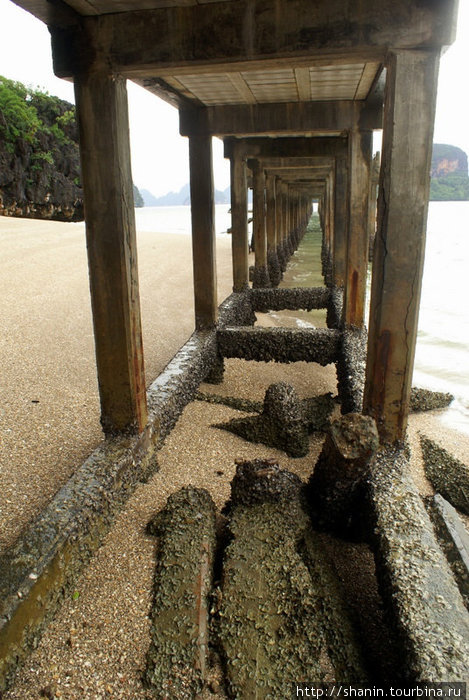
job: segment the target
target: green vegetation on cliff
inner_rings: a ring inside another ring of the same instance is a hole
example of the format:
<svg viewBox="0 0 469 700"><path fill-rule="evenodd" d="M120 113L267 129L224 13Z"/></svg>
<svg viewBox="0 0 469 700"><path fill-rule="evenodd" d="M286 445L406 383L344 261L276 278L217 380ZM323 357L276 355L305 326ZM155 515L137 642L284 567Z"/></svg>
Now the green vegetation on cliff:
<svg viewBox="0 0 469 700"><path fill-rule="evenodd" d="M461 148L446 144L434 144L433 148L431 170L431 176L430 199L436 201L448 201L469 200L469 190L468 161L466 153Z"/></svg>
<svg viewBox="0 0 469 700"><path fill-rule="evenodd" d="M83 196L81 181L77 126L74 105L38 89L34 90L18 82L0 76L0 214L15 216L64 220L83 220ZM136 206L144 206L140 193L134 185L134 197Z"/></svg>

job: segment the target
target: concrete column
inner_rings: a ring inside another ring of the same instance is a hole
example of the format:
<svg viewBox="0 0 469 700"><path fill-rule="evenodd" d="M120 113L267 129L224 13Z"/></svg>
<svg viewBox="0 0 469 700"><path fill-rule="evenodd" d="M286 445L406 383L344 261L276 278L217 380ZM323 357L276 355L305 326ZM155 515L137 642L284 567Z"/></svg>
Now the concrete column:
<svg viewBox="0 0 469 700"><path fill-rule="evenodd" d="M439 51L397 51L388 55L384 119L382 159L378 205L378 224L374 254L364 411L376 419L382 442L391 443L405 439L417 330L425 241L426 222L430 181L430 170L439 57Z"/></svg>
<svg viewBox="0 0 469 700"><path fill-rule="evenodd" d="M343 288L345 283L346 269L347 245L348 217L348 170L346 157L342 156L337 156L335 163L334 215L334 239L333 262L333 273L334 285Z"/></svg>
<svg viewBox="0 0 469 700"><path fill-rule="evenodd" d="M253 176L253 225L255 256L255 265L253 283L253 287L257 288L262 287L270 287L270 283L267 266L266 216L265 209L265 172L258 160L251 161Z"/></svg>
<svg viewBox="0 0 469 700"><path fill-rule="evenodd" d="M286 258L284 242L285 236L283 214L283 199L282 182L280 178L276 177L275 183L276 201L276 228L277 250L277 255L282 273L285 271L287 262Z"/></svg>
<svg viewBox="0 0 469 700"><path fill-rule="evenodd" d="M281 272L280 265L277 254L277 234L276 227L277 223L276 200L276 177L271 173L266 175L266 222L267 244L267 262L270 281L272 286L277 286L281 280Z"/></svg>
<svg viewBox="0 0 469 700"><path fill-rule="evenodd" d="M344 322L346 326L362 327L364 323L364 311L368 256L368 229L367 225L368 211L369 183L372 147L372 132L353 129L349 132L349 158L350 166L349 189L349 221L347 245L346 278L344 301Z"/></svg>
<svg viewBox="0 0 469 700"><path fill-rule="evenodd" d="M233 292L241 292L249 286L249 269L248 254L249 250L248 231L248 207L247 190L246 161L236 143L233 148L233 153L231 159L231 208L232 230L232 253L233 275Z"/></svg>
<svg viewBox="0 0 469 700"><path fill-rule="evenodd" d="M105 432L142 431L147 421L147 412L138 279L136 238L130 154L126 82L122 77L108 75L105 71L75 76L75 89L80 138L80 149L85 208L87 247L98 378L101 403L101 422Z"/></svg>
<svg viewBox="0 0 469 700"><path fill-rule="evenodd" d="M368 220L369 257L369 260L372 260L376 227L377 199L380 165L380 154L378 152L373 159L370 177L370 192L369 197Z"/></svg>
<svg viewBox="0 0 469 700"><path fill-rule="evenodd" d="M192 240L194 283L195 321L196 329L205 329L213 327L216 323L217 317L217 294L216 255L214 217L214 195L212 153L212 141L211 136L189 136L189 153L191 204Z"/></svg>

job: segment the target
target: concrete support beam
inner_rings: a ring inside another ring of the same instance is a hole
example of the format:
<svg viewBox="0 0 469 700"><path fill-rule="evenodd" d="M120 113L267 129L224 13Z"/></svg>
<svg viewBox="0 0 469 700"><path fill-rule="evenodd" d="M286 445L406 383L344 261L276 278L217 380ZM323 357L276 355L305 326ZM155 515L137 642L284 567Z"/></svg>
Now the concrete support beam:
<svg viewBox="0 0 469 700"><path fill-rule="evenodd" d="M192 240L194 283L195 322L197 330L211 328L216 324L217 316L217 289L214 211L214 193L211 137L194 137L189 138L190 183L191 199Z"/></svg>
<svg viewBox="0 0 469 700"><path fill-rule="evenodd" d="M224 154L226 158L231 157L232 150L237 143L242 144L246 157L255 158L287 158L291 163L290 158L329 158L341 155L348 156L348 141L346 137L340 136L325 136L320 138L302 137L279 137L273 138L255 136L248 138L224 138ZM320 166L328 164L319 162Z"/></svg>
<svg viewBox="0 0 469 700"><path fill-rule="evenodd" d="M201 133L223 136L251 136L307 133L316 132L338 137L353 124L360 123L364 128L377 129L382 127L382 107L378 105L369 106L365 101L341 100L328 101L234 105L216 105L203 108L183 105L180 111L180 135L188 135L195 133Z"/></svg>
<svg viewBox="0 0 469 700"><path fill-rule="evenodd" d="M237 0L237 2L184 2L184 6L172 6L83 17L75 30L55 30L54 35L54 58L56 74L62 77L72 77L78 62L98 62L107 56L110 69L130 77L164 77L178 70L193 73L243 71L256 65L258 70L267 67L291 66L293 60L304 58L306 67L317 59L342 64L357 56L374 61L382 60L385 47L392 46L401 49L440 47L451 43L454 37L454 19L457 7L456 0L425 2L421 0L363 0L345 5L341 0L313 4L308 0L277 0L274 4L261 0ZM101 40L96 42L97 52L90 51L90 40L98 34ZM50 6L44 0L35 0L34 7L39 5ZM21 0L20 4L32 4L33 0ZM89 2L87 11L94 13L93 5Z"/></svg>
<svg viewBox="0 0 469 700"><path fill-rule="evenodd" d="M378 225L374 253L364 411L375 418L382 441L391 443L405 438L416 339L425 243L425 235L430 179L430 169L439 59L439 51L390 52L387 62L387 76L380 190L378 205Z"/></svg>
<svg viewBox="0 0 469 700"><path fill-rule="evenodd" d="M246 160L235 143L231 159L231 199L232 241L233 287L233 291L240 292L249 287L249 266L248 255L249 251L248 232L248 210L247 189Z"/></svg>
<svg viewBox="0 0 469 700"><path fill-rule="evenodd" d="M80 137L80 147L85 207L87 246L99 389L101 402L101 422L105 433L125 431L142 431L147 421L147 412L140 310L134 207L130 157L127 97L125 80L117 76L109 76L105 71L76 76L75 88Z"/></svg>
<svg viewBox="0 0 469 700"><path fill-rule="evenodd" d="M349 219L346 266L346 278L344 302L344 323L348 326L361 327L364 323L364 311L368 257L368 230L367 226L370 170L371 164L372 140L372 132L354 129L349 132L349 158L350 166L349 189Z"/></svg>

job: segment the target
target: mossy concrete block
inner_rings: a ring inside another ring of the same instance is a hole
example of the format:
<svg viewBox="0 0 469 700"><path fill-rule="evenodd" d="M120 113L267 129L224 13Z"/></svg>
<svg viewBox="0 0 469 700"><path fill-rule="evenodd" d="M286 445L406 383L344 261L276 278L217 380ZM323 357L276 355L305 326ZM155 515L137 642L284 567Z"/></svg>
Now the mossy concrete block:
<svg viewBox="0 0 469 700"><path fill-rule="evenodd" d="M302 409L308 432L323 431L327 429L330 424L330 418L331 414L334 409L336 402L332 394L329 392L318 396L310 397L302 400ZM197 392L194 399L215 404L225 405L236 410L248 413L262 413L265 403L236 397Z"/></svg>
<svg viewBox="0 0 469 700"><path fill-rule="evenodd" d="M335 328L337 329L341 327L343 306L343 300L344 296L343 289L334 286L329 290L330 294L329 301L327 308L327 316L326 320L328 328Z"/></svg>
<svg viewBox="0 0 469 700"><path fill-rule="evenodd" d="M438 539L452 570L467 609L469 609L469 535L460 516L452 505L437 493L428 505L429 513L435 528Z"/></svg>
<svg viewBox="0 0 469 700"><path fill-rule="evenodd" d="M276 503L295 503L299 501L303 483L299 477L288 470L282 469L274 459L256 459L251 461L243 460L236 462L236 473L231 484L231 490L230 509L239 505L250 505L269 502Z"/></svg>
<svg viewBox="0 0 469 700"><path fill-rule="evenodd" d="M270 287L271 285L268 268L267 265L255 265L253 272L253 279L252 277L253 288L263 288Z"/></svg>
<svg viewBox="0 0 469 700"><path fill-rule="evenodd" d="M415 387L411 387L410 404L410 410L413 412L420 412L445 408L449 406L454 399L453 395L449 393L433 391L426 389Z"/></svg>
<svg viewBox="0 0 469 700"><path fill-rule="evenodd" d="M297 310L302 309L308 311L315 309L322 309L328 306L330 299L330 290L325 287L306 287L302 288L260 289L252 289L250 293L250 298L254 311L261 312L267 312L271 310Z"/></svg>
<svg viewBox="0 0 469 700"><path fill-rule="evenodd" d="M186 487L170 496L165 507L153 525L153 530L160 537L154 583L154 596L152 608L151 644L147 654L147 663L144 679L145 684L155 698L177 698L181 700L190 700L202 691L208 675L208 646L209 642L208 601L211 592L216 541L216 510L210 495L206 490L193 487Z"/></svg>
<svg viewBox="0 0 469 700"><path fill-rule="evenodd" d="M309 433L327 430L330 424L330 418L335 406L336 402L330 392L319 396L307 398L303 400L304 412L306 422Z"/></svg>
<svg viewBox="0 0 469 700"><path fill-rule="evenodd" d="M260 443L283 450L292 457L301 457L307 454L309 447L307 423L303 404L293 387L285 383L279 383L270 385L266 392L262 413L259 415L236 419L214 426L233 433L251 442Z"/></svg>
<svg viewBox="0 0 469 700"><path fill-rule="evenodd" d="M365 683L369 681L369 676L363 661L362 651L352 624L349 612L339 580L332 565L327 556L316 533L310 527L305 533L304 540L300 545L300 551L309 571L314 589L319 592L321 603L319 624L322 629L328 656L333 666L337 679L352 683Z"/></svg>
<svg viewBox="0 0 469 700"><path fill-rule="evenodd" d="M282 277L282 272L279 260L277 254L276 250L270 250L267 254L267 261L269 277L272 287L277 287L281 281Z"/></svg>
<svg viewBox="0 0 469 700"><path fill-rule="evenodd" d="M469 515L469 467L453 456L449 452L427 437L421 434L420 439L423 456L425 473L435 490L440 493L456 508Z"/></svg>
<svg viewBox="0 0 469 700"><path fill-rule="evenodd" d="M347 532L358 510L363 510L363 503L360 504L359 489L370 467L371 459L379 448L379 438L376 424L373 418L355 413L350 413L333 422L325 439L322 450L308 483L308 498L314 522L329 530L343 534Z"/></svg>
<svg viewBox="0 0 469 700"><path fill-rule="evenodd" d="M402 668L409 681L425 683L446 680L465 682L468 676L469 644L469 616L446 559L435 537L431 522L409 474L409 465L403 450L387 449L378 452L369 478L370 500L374 525L377 572L383 598L394 621L402 646Z"/></svg>
<svg viewBox="0 0 469 700"><path fill-rule="evenodd" d="M267 362L272 361L287 363L302 361L318 363L323 366L335 362L338 356L340 337L339 331L327 329L256 328L238 327L221 329L217 333L218 350L225 357L233 357L248 360L263 361Z"/></svg>
<svg viewBox="0 0 469 700"><path fill-rule="evenodd" d="M339 590L339 583L322 555L300 501L301 481L296 477L267 463L257 460L250 465L245 462L233 481L229 528L233 539L225 550L220 608L216 626L225 662L228 691L231 697L242 698L290 697L292 684L296 682L317 682L330 677L331 669L335 669L335 677L352 682L364 682L366 678L343 603L335 600Z"/></svg>
<svg viewBox="0 0 469 700"><path fill-rule="evenodd" d="M338 351L337 373L338 381L338 392L341 404L342 413L361 412L363 407L363 397L365 380L367 342L367 334L366 329L354 329L344 329L341 335L341 340Z"/></svg>
<svg viewBox="0 0 469 700"><path fill-rule="evenodd" d="M308 523L301 509L286 508L284 503L260 503L248 506L238 506L231 515L230 528L233 539L225 552L223 573L221 606L219 612L218 632L225 664L229 696L237 698L290 698L292 684L321 678L320 652L324 642L321 632L316 623L321 604L313 588L308 570L296 550L296 541Z"/></svg>

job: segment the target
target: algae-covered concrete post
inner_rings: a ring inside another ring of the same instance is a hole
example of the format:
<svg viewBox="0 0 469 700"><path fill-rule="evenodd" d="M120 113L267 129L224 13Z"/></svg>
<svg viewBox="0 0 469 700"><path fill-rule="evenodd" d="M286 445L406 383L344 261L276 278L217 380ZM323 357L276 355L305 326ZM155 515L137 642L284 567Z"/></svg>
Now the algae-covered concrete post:
<svg viewBox="0 0 469 700"><path fill-rule="evenodd" d="M87 246L99 389L101 402L101 422L105 433L125 431L142 431L147 421L147 411L140 311L136 237L130 154L126 81L121 77L97 70L84 71L75 77L75 89L80 138L80 149L85 206Z"/></svg>
<svg viewBox="0 0 469 700"><path fill-rule="evenodd" d="M191 200L192 240L194 285L195 320L196 330L211 328L216 324L217 316L217 292L216 259L214 213L214 191L212 157L212 141L211 136L203 135L190 135L189 141L190 182Z"/></svg>
<svg viewBox="0 0 469 700"><path fill-rule="evenodd" d="M277 250L277 254L279 261L281 270L283 273L286 269L287 262L285 257L284 240L283 217L283 204L282 195L281 178L276 175L275 181L276 203L276 230Z"/></svg>
<svg viewBox="0 0 469 700"><path fill-rule="evenodd" d="M350 166L349 189L349 220L347 244L346 271L344 302L344 322L347 326L362 327L364 323L364 313L367 267L368 259L368 232L367 225L370 169L371 165L372 132L354 128L349 131L349 160Z"/></svg>
<svg viewBox="0 0 469 700"><path fill-rule="evenodd" d="M343 155L337 155L335 162L334 214L334 234L333 265L334 285L343 288L345 284L348 219L348 167L347 158Z"/></svg>
<svg viewBox="0 0 469 700"><path fill-rule="evenodd" d="M266 222L267 244L267 258L269 275L270 281L273 286L277 286L281 280L281 272L277 252L277 248L278 242L276 224L277 226L276 185L276 176L271 173L266 173Z"/></svg>
<svg viewBox="0 0 469 700"><path fill-rule="evenodd" d="M426 221L430 181L430 168L439 59L439 50L422 51L391 51L387 60L387 80L385 102L382 157L378 206L378 227L375 241L364 406L364 411L376 419L382 441L391 443L405 438L416 338L424 255Z"/></svg>
<svg viewBox="0 0 469 700"><path fill-rule="evenodd" d="M232 147L230 158L231 190L232 247L233 283L233 292L241 292L249 286L249 268L248 255L249 251L248 232L248 210L247 187L246 161L241 144L234 143Z"/></svg>
<svg viewBox="0 0 469 700"><path fill-rule="evenodd" d="M257 160L251 160L249 162L253 175L253 227L255 258L255 267L254 272L253 287L269 287L270 283L267 266L266 218L265 205L265 172L261 163Z"/></svg>
<svg viewBox="0 0 469 700"><path fill-rule="evenodd" d="M376 228L377 199L379 179L380 165L380 154L378 151L373 158L370 179L369 207L368 210L368 229L369 251L369 260L373 259L372 258Z"/></svg>

